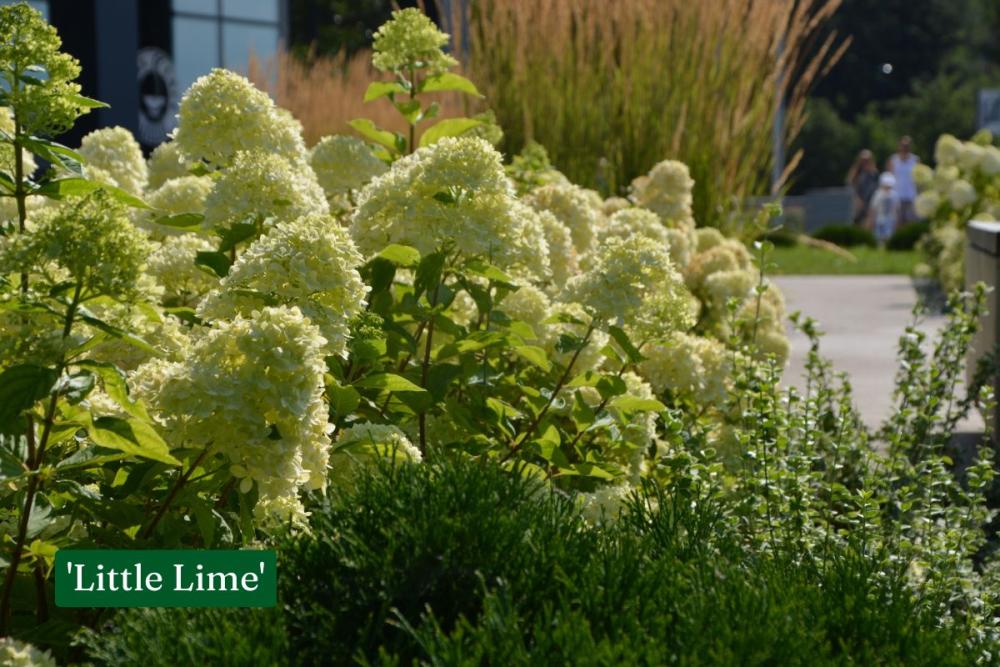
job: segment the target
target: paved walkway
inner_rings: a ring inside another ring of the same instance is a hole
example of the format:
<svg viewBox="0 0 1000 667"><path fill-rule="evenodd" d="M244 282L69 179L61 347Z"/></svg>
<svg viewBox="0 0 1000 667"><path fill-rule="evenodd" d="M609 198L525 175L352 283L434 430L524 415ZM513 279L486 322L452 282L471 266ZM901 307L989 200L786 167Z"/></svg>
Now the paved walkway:
<svg viewBox="0 0 1000 667"><path fill-rule="evenodd" d="M866 423L871 427L879 425L892 411L892 392L897 365L896 358L897 340L911 320L916 297L908 276L780 276L773 278L785 295L789 313L797 310L816 320L825 333L820 342L820 352L832 361L834 370L848 372L855 392L855 400ZM801 387L805 357L808 352L808 339L799 332L790 332L792 351L790 363L785 376L788 383ZM960 432L978 432L982 430L982 421L977 413L967 422L959 425ZM920 327L931 334L943 324L944 317L926 317Z"/></svg>

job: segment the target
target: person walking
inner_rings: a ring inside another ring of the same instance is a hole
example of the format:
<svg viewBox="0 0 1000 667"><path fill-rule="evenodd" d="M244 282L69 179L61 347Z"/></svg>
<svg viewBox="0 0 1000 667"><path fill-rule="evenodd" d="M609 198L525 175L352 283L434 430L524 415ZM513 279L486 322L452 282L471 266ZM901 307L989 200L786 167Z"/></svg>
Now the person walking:
<svg viewBox="0 0 1000 667"><path fill-rule="evenodd" d="M858 155L847 174L847 184L851 188L853 196L853 222L857 225L863 225L867 222L870 202L873 195L878 188L879 174L872 152L865 148Z"/></svg>
<svg viewBox="0 0 1000 667"><path fill-rule="evenodd" d="M913 175L914 168L920 161L919 157L912 152L910 136L903 136L900 140L897 152L889 158L888 169L895 178L895 190L899 199L899 225L903 225L916 220L917 217L914 204L917 196L917 190Z"/></svg>
<svg viewBox="0 0 1000 667"><path fill-rule="evenodd" d="M900 215L901 199L896 189L897 180L891 172L883 172L879 178L879 186L871 200L870 215L874 224L874 233L880 247L884 247L895 230Z"/></svg>

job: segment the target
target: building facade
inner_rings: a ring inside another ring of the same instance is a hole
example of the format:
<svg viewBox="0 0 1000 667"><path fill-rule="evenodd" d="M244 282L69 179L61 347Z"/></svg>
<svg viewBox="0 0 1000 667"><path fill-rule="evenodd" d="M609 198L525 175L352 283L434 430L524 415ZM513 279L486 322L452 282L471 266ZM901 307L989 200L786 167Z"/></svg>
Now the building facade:
<svg viewBox="0 0 1000 667"><path fill-rule="evenodd" d="M33 0L28 3L40 11L61 34L64 50L78 58L83 69L80 81L84 94L108 103L110 107L85 116L74 130L62 139L69 145L77 145L81 136L98 127L117 125L130 129L147 150L162 142L173 129L180 96L195 79L218 66L246 73L251 55L265 62L274 56L288 35L288 0ZM0 4L10 4L13 0L0 0Z"/></svg>

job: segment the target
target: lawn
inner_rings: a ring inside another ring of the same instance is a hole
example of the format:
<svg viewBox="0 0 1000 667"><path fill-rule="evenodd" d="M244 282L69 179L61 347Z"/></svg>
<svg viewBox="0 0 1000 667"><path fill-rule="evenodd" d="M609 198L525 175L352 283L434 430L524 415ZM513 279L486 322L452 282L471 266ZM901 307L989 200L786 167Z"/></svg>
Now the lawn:
<svg viewBox="0 0 1000 667"><path fill-rule="evenodd" d="M807 274L910 274L913 268L919 261L919 254L914 251L888 251L862 246L850 250L855 260L819 248L800 245L793 247L775 247L771 260L774 266L769 270L774 274L784 275Z"/></svg>

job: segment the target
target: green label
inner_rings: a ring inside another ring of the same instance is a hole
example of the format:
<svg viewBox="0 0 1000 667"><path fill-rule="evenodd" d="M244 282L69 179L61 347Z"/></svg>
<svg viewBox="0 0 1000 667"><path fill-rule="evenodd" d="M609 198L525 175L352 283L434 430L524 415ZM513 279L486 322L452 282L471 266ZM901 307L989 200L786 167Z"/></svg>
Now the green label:
<svg viewBox="0 0 1000 667"><path fill-rule="evenodd" d="M276 553L272 550L69 550L57 551L55 561L56 605L60 607L273 607L276 603Z"/></svg>

